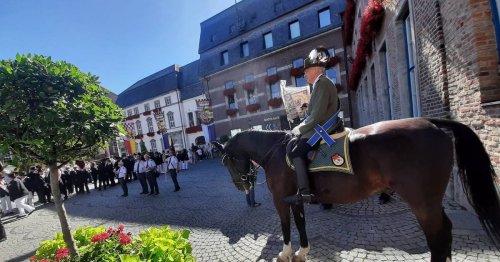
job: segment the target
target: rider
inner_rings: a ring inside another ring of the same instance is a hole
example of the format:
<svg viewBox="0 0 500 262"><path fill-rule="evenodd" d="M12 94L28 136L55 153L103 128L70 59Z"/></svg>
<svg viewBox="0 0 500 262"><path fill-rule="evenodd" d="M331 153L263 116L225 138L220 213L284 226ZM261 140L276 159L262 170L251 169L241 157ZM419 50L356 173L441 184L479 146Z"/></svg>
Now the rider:
<svg viewBox="0 0 500 262"><path fill-rule="evenodd" d="M332 82L325 74L325 69L330 57L327 49L320 47L312 50L309 55L304 61L304 71L307 82L313 88L307 110L307 117L297 126L293 128L292 133L299 136L297 141L294 146L289 155L296 171L299 190L298 194L286 197L285 201L290 203L299 204L304 202L309 203L314 196L310 191L307 169L307 154L314 146L318 144L319 138L315 141L309 141L312 136L317 132L323 132L320 130L316 131L314 127L321 126L326 126L327 122L334 123L325 131L329 134L336 130L343 129L343 123L341 118L336 114L340 109L340 103L335 85Z"/></svg>

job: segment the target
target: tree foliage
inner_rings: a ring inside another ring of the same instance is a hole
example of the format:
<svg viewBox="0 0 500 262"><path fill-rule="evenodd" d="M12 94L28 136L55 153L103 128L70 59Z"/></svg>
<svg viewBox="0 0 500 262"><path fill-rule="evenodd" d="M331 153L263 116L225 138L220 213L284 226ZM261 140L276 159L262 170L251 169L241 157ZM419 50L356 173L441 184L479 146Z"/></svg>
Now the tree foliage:
<svg viewBox="0 0 500 262"><path fill-rule="evenodd" d="M97 149L105 145L107 141L119 135L120 123L123 117L122 110L117 106L106 96L107 92L99 84L98 77L88 73L83 73L75 66L63 61L54 61L49 57L37 55L18 55L13 60L0 60L0 146L21 157L45 163L58 163L63 164L75 159L91 155L95 153Z"/></svg>

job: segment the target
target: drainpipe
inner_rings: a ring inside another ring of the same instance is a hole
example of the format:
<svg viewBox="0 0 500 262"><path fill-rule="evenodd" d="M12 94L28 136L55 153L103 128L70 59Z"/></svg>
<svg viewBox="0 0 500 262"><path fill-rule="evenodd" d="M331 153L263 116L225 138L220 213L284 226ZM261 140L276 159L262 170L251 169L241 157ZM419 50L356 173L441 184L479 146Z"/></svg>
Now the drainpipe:
<svg viewBox="0 0 500 262"><path fill-rule="evenodd" d="M179 112L180 112L181 128L182 129L181 133L184 145L184 148L187 148L187 143L186 139L185 130L183 122L183 113L181 109L181 104L180 97L179 95L180 91L178 88L176 91L178 104Z"/></svg>

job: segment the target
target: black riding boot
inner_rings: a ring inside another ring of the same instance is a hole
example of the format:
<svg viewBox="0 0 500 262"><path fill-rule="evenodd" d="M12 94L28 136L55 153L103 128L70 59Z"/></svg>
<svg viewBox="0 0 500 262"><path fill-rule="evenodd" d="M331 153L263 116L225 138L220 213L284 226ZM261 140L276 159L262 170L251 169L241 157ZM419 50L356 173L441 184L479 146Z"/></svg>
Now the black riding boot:
<svg viewBox="0 0 500 262"><path fill-rule="evenodd" d="M299 190L298 194L286 197L285 202L298 205L304 203L310 203L314 195L310 193L309 178L308 179L307 165L306 161L300 157L292 158L292 162L295 167L296 175L297 173L297 179Z"/></svg>

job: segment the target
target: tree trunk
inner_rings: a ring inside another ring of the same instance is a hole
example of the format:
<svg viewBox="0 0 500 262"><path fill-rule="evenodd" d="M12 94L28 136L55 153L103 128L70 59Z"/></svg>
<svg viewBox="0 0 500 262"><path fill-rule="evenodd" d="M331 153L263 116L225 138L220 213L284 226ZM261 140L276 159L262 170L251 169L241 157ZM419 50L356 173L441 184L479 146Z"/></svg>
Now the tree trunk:
<svg viewBox="0 0 500 262"><path fill-rule="evenodd" d="M70 227L68 222L65 208L62 201L59 186L57 163L49 163L50 173L50 180L51 190L53 197L58 216L60 221L62 234L67 247L71 258L74 258L78 253L74 240L71 234Z"/></svg>

